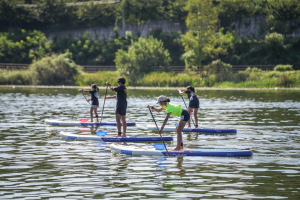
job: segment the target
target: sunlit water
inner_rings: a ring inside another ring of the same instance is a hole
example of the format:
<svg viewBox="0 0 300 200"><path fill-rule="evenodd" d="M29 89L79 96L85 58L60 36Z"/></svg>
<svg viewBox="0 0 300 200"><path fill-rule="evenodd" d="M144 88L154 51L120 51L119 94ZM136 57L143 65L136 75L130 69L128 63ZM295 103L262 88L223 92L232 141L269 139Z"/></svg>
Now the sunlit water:
<svg viewBox="0 0 300 200"><path fill-rule="evenodd" d="M115 153L110 150L110 144L91 141L67 141L60 138L59 131L66 131L79 134L91 134L89 129L77 127L54 127L44 124L44 119L71 120L77 120L89 117L89 106L83 97L74 89L26 89L0 88L0 95L0 133L0 199L20 198L25 199L91 199L95 198L118 199L269 199L300 199L300 91L284 91L276 90L254 91L220 91L212 90L196 91L200 101L199 123L201 127L212 128L237 128L237 135L213 135L183 134L185 148L252 148L254 155L250 158L188 157L138 156L128 156ZM163 94L170 97L172 103L184 105L183 101L176 90L129 90L128 97L127 121L137 121L137 127L128 127L128 136L152 136L157 134L146 129L147 124L154 124L151 116L146 106L155 104L157 96ZM104 121L114 121L115 100L105 100ZM165 113L154 114L159 126L163 121ZM176 133L163 133L174 136L174 141L168 144L168 148L174 148L176 144ZM116 127L107 127L108 135L117 135ZM179 121L173 116L167 124L172 126ZM105 91L101 89L100 93L102 99ZM129 145L153 145L142 143L134 144ZM103 100L99 101L102 109ZM101 116L101 108L97 111ZM109 95L115 94L109 91Z"/></svg>

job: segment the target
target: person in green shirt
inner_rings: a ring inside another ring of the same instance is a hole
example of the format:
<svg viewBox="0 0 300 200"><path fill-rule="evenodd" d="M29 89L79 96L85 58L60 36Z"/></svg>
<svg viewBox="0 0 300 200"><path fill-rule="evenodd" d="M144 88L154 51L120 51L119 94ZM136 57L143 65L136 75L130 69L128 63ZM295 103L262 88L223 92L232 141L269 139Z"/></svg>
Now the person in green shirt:
<svg viewBox="0 0 300 200"><path fill-rule="evenodd" d="M175 105L170 103L170 99L162 95L158 97L157 102L161 107L160 109L157 109L152 106L148 105L147 108L150 109L150 108L158 113L164 110L166 110L166 112L167 114L159 132L161 134L170 116L170 115L178 117L180 116L180 120L176 127L175 131L177 134L177 144L175 149L173 150L182 150L183 148L182 133L181 133L186 124L189 120L190 119L190 115L187 110L182 109L181 106L182 105Z"/></svg>

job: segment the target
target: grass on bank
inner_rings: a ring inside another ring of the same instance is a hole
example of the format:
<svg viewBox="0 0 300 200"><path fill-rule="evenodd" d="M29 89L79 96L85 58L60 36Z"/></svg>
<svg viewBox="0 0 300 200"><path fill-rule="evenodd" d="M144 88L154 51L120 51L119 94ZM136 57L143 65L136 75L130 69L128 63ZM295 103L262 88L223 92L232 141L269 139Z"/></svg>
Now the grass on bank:
<svg viewBox="0 0 300 200"><path fill-rule="evenodd" d="M285 88L293 88L295 87L300 88L300 71L294 71L296 70L282 72L278 71L267 71L249 69L231 74L227 78L227 79L221 82L216 82L216 75L213 74L207 77L202 77L195 73L180 73L176 74L171 72L154 72L147 74L144 77L132 75L128 77L125 77L127 81L126 86L141 86L164 87L186 86L191 85L198 87L215 87L224 88L228 87L237 88L270 88L274 87ZM105 86L105 82L108 81L113 85L117 85L117 79L122 75L117 71L101 71L94 73L81 73L80 75L76 75L74 84L80 86L87 86L92 84L96 84L100 86ZM21 71L14 71L0 70L0 85L33 85L31 71L27 70Z"/></svg>

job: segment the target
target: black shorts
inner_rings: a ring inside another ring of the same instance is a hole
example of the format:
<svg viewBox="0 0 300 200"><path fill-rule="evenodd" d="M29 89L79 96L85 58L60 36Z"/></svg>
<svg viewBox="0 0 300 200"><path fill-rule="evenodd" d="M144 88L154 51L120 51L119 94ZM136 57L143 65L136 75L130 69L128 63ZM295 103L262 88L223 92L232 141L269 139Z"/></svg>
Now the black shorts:
<svg viewBox="0 0 300 200"><path fill-rule="evenodd" d="M115 112L115 114L120 114L122 116L126 115L126 109L128 108L117 108Z"/></svg>
<svg viewBox="0 0 300 200"><path fill-rule="evenodd" d="M189 108L192 108L199 109L199 103L200 105L199 100L193 100L189 102Z"/></svg>
<svg viewBox="0 0 300 200"><path fill-rule="evenodd" d="M183 109L182 112L180 120L183 121L187 122L190 118L190 113L189 115L188 111Z"/></svg>

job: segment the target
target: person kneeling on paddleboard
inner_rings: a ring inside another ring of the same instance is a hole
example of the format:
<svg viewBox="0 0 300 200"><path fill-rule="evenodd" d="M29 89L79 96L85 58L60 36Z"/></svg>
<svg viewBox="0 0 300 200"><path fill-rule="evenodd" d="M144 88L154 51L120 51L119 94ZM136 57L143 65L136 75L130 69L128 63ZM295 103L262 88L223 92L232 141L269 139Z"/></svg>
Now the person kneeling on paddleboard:
<svg viewBox="0 0 300 200"><path fill-rule="evenodd" d="M194 87L190 86L188 86L186 91L182 92L179 88L178 91L180 95L187 94L189 101L188 111L190 114L191 115L194 111L195 127L196 128L198 128L198 115L197 117L198 110L200 106L200 103L198 97L196 96ZM192 127L191 126L190 123L190 119L188 122L188 128Z"/></svg>
<svg viewBox="0 0 300 200"><path fill-rule="evenodd" d="M181 106L182 105L175 105L170 103L170 99L162 95L158 97L157 102L161 107L160 109L157 109L152 106L149 106L148 104L147 108L150 109L150 108L159 113L160 112L164 110L166 110L167 115L166 116L162 126L161 127L160 131L159 129L159 134L161 134L170 116L170 115L178 117L179 116L181 116L179 123L177 125L175 130L177 134L177 145L175 149L173 150L179 150L183 149L182 133L181 133L186 124L189 120L190 119L190 115L187 110L182 109Z"/></svg>
<svg viewBox="0 0 300 200"><path fill-rule="evenodd" d="M116 111L115 110L118 133L118 136L126 137L126 127L127 129L126 118L127 100L127 90L124 84L125 84L126 81L125 78L121 77L117 79L118 87L112 88L111 84L108 82L105 83L108 85L111 90L117 92L117 95L106 97L106 99L115 99L117 100ZM121 129L121 122L122 120L123 130L123 134L122 136Z"/></svg>
<svg viewBox="0 0 300 200"><path fill-rule="evenodd" d="M87 99L87 101L91 101L91 105L90 112L91 121L89 122L93 122L93 111L94 111L96 119L96 122L99 122L97 113L97 109L99 106L98 96L99 88L98 89L97 85L93 84L91 87L92 89L91 91L79 89L78 91L80 92L84 92L92 94L91 95L91 99Z"/></svg>

